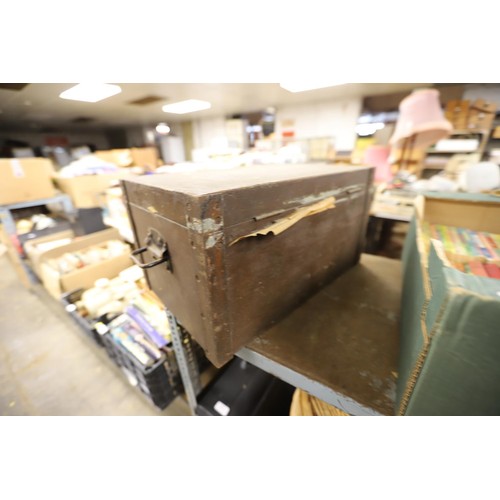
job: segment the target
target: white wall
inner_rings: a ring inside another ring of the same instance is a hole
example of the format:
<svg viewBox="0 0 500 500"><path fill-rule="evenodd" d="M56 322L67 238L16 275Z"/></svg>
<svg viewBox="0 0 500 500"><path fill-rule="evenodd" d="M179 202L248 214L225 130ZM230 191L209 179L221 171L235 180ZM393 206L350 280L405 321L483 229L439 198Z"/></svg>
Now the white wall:
<svg viewBox="0 0 500 500"><path fill-rule="evenodd" d="M282 120L294 120L295 138L300 139L327 137L334 137L336 150L353 150L356 138L355 127L362 108L362 97L288 106L278 108L276 116L276 139L281 138ZM227 138L226 121L224 116L202 119L193 121L193 143L194 149L203 148L210 148Z"/></svg>
<svg viewBox="0 0 500 500"><path fill-rule="evenodd" d="M169 135L164 137L160 137L159 140L161 155L164 162L168 164L171 163L185 162L185 156L183 138L178 136Z"/></svg>
<svg viewBox="0 0 500 500"><path fill-rule="evenodd" d="M283 120L294 120L295 139L303 139L323 137L334 137L335 150L340 151L354 149L356 138L355 127L362 108L362 98L351 98L347 99L289 106L277 108L275 133L277 139L281 138Z"/></svg>
<svg viewBox="0 0 500 500"><path fill-rule="evenodd" d="M148 144L148 140L147 133L151 132L156 135L155 129L156 125L147 125L145 126L130 127L126 129L127 145L129 147L142 147ZM168 123L171 130L170 134L178 137L182 137L182 127L180 123Z"/></svg>
<svg viewBox="0 0 500 500"><path fill-rule="evenodd" d="M177 137L183 137L183 133L182 124L176 122L174 123L170 122L172 123L168 123L168 124L170 128L171 129L170 134Z"/></svg>
<svg viewBox="0 0 500 500"><path fill-rule="evenodd" d="M193 149L204 148L210 148L226 138L225 116L202 119L193 121Z"/></svg>

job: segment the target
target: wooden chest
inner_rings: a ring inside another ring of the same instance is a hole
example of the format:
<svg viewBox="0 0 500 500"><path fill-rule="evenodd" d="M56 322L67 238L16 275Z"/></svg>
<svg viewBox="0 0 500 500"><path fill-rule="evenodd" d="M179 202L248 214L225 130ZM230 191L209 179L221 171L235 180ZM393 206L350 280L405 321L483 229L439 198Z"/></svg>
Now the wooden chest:
<svg viewBox="0 0 500 500"><path fill-rule="evenodd" d="M287 314L316 291L344 271L357 263L362 249L371 196L373 169L368 167L336 167L324 164L247 166L235 169L160 174L122 181L136 241L143 246L134 252L143 265L150 266L146 273L149 284L179 321L205 350L207 356L217 367L225 364L239 348Z"/></svg>

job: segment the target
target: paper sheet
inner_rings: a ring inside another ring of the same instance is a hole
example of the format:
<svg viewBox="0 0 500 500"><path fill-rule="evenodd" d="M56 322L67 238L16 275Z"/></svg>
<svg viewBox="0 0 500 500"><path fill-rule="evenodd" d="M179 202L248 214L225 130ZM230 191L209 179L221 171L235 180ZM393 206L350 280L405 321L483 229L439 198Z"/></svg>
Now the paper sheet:
<svg viewBox="0 0 500 500"><path fill-rule="evenodd" d="M306 217L320 213L329 209L335 208L335 198L331 196L309 206L307 206L296 210L288 216L274 221L264 228L240 237L231 242L229 246L230 246L245 238L252 237L259 235L266 235L270 233L276 236L288 229L302 219Z"/></svg>

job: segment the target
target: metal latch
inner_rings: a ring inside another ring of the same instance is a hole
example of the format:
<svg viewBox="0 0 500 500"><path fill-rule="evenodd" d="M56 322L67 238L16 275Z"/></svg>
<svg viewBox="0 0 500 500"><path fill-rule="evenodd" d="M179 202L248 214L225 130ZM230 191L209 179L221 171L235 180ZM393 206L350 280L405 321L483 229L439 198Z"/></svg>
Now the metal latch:
<svg viewBox="0 0 500 500"><path fill-rule="evenodd" d="M166 267L169 272L173 272L173 269L170 255L166 241L156 229L149 228L145 241L145 246L135 250L131 254L131 258L136 265L143 269L149 269L166 262ZM137 256L149 250L157 259L147 263L142 262L135 256Z"/></svg>

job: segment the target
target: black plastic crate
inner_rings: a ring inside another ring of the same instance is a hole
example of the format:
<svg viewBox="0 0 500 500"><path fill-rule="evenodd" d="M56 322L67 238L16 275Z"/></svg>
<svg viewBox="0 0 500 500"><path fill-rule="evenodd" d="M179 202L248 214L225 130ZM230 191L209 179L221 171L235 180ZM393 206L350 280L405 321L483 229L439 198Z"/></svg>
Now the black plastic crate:
<svg viewBox="0 0 500 500"><path fill-rule="evenodd" d="M288 416L293 395L295 388L270 374L238 358L234 358L221 369L216 376L197 398L198 403L195 413L200 416Z"/></svg>
<svg viewBox="0 0 500 500"><path fill-rule="evenodd" d="M95 324L102 323L106 324L114 318L118 314L109 314L101 316L95 319L88 319L80 315L75 304L81 297L85 289L81 288L66 293L61 296L61 300L67 312L88 337L92 338L99 346L104 346L102 337L98 332Z"/></svg>
<svg viewBox="0 0 500 500"><path fill-rule="evenodd" d="M90 234L110 228L104 224L102 210L103 209L97 207L95 208L78 209L76 219L72 226L72 228L76 236L81 236Z"/></svg>
<svg viewBox="0 0 500 500"><path fill-rule="evenodd" d="M109 356L124 372L128 380L133 386L137 386L146 397L158 408L163 409L169 405L177 395L182 392L182 385L178 368L173 350L169 346L162 349L163 354L162 358L153 365L149 367L143 365L129 352L114 339L109 332L102 335L103 344Z"/></svg>

